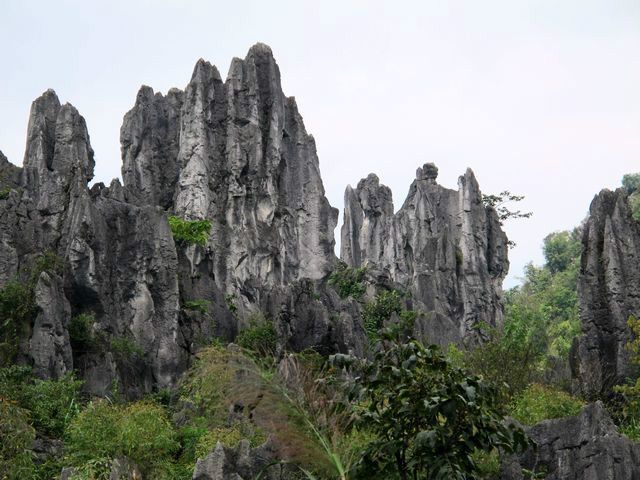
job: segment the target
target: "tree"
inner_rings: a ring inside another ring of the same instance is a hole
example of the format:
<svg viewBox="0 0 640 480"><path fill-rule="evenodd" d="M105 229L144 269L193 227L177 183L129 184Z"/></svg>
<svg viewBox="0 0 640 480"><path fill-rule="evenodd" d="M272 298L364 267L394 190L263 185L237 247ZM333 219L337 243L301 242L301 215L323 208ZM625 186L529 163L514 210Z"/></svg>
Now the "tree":
<svg viewBox="0 0 640 480"><path fill-rule="evenodd" d="M472 455L479 450L488 451L498 448L506 452L513 452L525 448L530 444L522 429L504 422L496 406L497 391L495 387L451 364L440 352L437 346L425 346L415 338L407 337L396 327L381 330L374 358L370 361L360 360L352 365L359 365L359 370L350 386L359 426L371 432L372 438L363 452L359 466L362 477L411 479L426 478L433 480L446 479L465 479L477 474L478 468ZM334 358L345 360L343 355Z"/></svg>
<svg viewBox="0 0 640 480"><path fill-rule="evenodd" d="M637 191L640 187L640 171L639 173L625 174L622 179L622 185L626 190L629 195Z"/></svg>
<svg viewBox="0 0 640 480"><path fill-rule="evenodd" d="M514 202L519 202L523 200L525 196L516 195L507 190L506 190L497 195L482 195L482 200L484 205L495 209L502 226L507 219L530 218L533 214L533 212L523 212L520 210L512 211L505 205Z"/></svg>
<svg viewBox="0 0 640 480"><path fill-rule="evenodd" d="M567 270L575 260L580 258L581 252L580 229L577 228L572 231L565 231L550 233L544 240L543 253L546 260L546 265L553 274Z"/></svg>

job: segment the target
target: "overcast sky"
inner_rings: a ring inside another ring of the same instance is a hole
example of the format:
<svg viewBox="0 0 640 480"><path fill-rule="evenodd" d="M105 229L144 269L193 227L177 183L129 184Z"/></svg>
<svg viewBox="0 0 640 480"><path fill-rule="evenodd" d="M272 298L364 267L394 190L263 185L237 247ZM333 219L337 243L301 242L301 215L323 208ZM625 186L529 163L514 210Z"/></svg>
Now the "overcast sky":
<svg viewBox="0 0 640 480"><path fill-rule="evenodd" d="M548 232L574 227L586 216L591 199L602 187L617 188L623 173L640 170L640 0L423 1L190 1L186 0L120 1L0 1L0 149L16 164L22 163L30 102L48 88L54 88L62 101L74 104L86 119L96 157L96 180L106 182L120 174L119 130L124 113L133 106L139 85L145 84L165 93L170 87L185 87L198 57L212 61L224 75L233 56L244 57L250 46L259 41L271 45L280 68L285 94L295 96L307 128L316 138L325 188L331 204L342 209L344 188L373 171L392 189L396 208L400 208L418 166L433 161L440 167L440 184L453 187L467 166L474 170L484 193L495 193L505 189L527 196L520 207L534 212L533 218L506 224L507 235L519 244L511 253L511 272L506 286L513 285L528 261L542 262L541 241Z"/></svg>

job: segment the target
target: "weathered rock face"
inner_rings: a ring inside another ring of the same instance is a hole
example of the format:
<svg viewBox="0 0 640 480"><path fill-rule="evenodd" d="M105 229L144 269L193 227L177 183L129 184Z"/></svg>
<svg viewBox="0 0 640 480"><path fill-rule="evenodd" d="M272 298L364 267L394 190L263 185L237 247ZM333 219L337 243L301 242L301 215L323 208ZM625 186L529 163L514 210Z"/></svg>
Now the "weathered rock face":
<svg viewBox="0 0 640 480"><path fill-rule="evenodd" d="M632 333L626 322L630 315L640 315L640 225L633 219L626 192L620 189L614 192L605 190L595 197L590 208L590 214L583 233L583 247L578 285L582 334L574 343L571 356L572 369L576 390L588 397L592 398L609 395L613 386L623 382L633 373L626 345L632 338Z"/></svg>
<svg viewBox="0 0 640 480"><path fill-rule="evenodd" d="M34 367L34 372L42 378L56 378L75 368L87 381L87 387L92 393L103 394L117 382L134 395L158 387L170 385L187 360L179 325L179 302L177 254L164 211L160 208L127 203L117 180L108 189L100 184L89 190L87 184L93 175L93 154L84 120L70 104L61 106L54 92L50 90L32 104L24 166L16 172L4 169L21 180L8 183L11 190L0 206L0 263L3 283L30 269L39 254L49 251L64 261L64 273L53 271L42 273L35 288L35 299L39 312L27 328L28 338L23 339L19 358ZM100 345L95 351L72 351L68 330L72 317L82 313L92 315L95 322L90 326ZM128 348L115 355L112 345L118 342Z"/></svg>
<svg viewBox="0 0 640 480"><path fill-rule="evenodd" d="M192 480L247 480L256 479L259 475L266 480L283 480L299 478L291 468L277 462L277 452L269 442L256 448L251 448L247 440L243 440L235 449L224 448L219 442L214 450L205 457L197 461Z"/></svg>
<svg viewBox="0 0 640 480"><path fill-rule="evenodd" d="M251 314L260 311L274 319L282 347L301 349L310 346L362 353L364 333L357 323L358 306L342 302L323 280L335 263L333 231L338 216L325 197L313 138L307 134L293 98L283 96L279 71L269 48L259 44L250 50L245 60L234 59L226 83L211 64L199 60L185 92L174 89L164 96L142 86L133 109L125 116L121 132L124 186L115 179L108 188L100 183L88 188L95 164L85 121L71 105L61 105L53 90L46 91L32 106L23 169L12 166L0 155L0 287L31 267L41 252L51 251L63 260L64 271L44 273L36 289L39 312L21 343L20 361L33 365L38 376L55 378L75 368L92 394L104 394L116 384L132 396L171 385L188 363L192 352L215 336L232 339ZM175 245L166 217L172 213L187 219L208 219L213 227L206 247ZM93 316L89 327L97 342L89 351L73 347L68 332L72 319L81 314ZM208 302L208 312L190 310L186 305L195 300Z"/></svg>
<svg viewBox="0 0 640 480"><path fill-rule="evenodd" d="M300 350L313 347L323 352L364 353L366 342L358 301L340 299L326 281L337 260L333 251L337 212L325 198L314 139L306 131L294 99L282 93L279 69L268 46L259 44L251 48L244 60L234 59L224 83L215 67L200 59L185 90L172 89L166 96L142 86L133 109L125 115L121 131L123 185L116 179L107 188L101 182L88 189L95 164L85 122L74 107L62 104L50 89L32 104L23 169L16 168L0 156L0 287L30 268L41 252L51 251L63 260L64 270L44 273L36 288L39 312L21 343L20 360L33 365L41 377L57 377L74 368L92 394L104 394L116 384L132 396L171 385L188 364L193 352L216 336L231 340L255 312L273 319L281 348ZM354 191L348 190L342 254L351 265L374 264L381 268L370 287L401 284L413 294L412 307L425 312L416 324L420 334L440 343L460 342L478 322L500 322L499 291L507 267L506 242L494 212L483 207L478 186L470 170L461 180L459 193L436 185L437 168L427 164L418 174L404 207L394 216L390 191L371 176ZM175 244L167 219L168 215L211 221L212 227L206 246ZM67 332L78 315L89 315L88 327L95 340L91 348L79 345ZM194 301L209 308L190 308Z"/></svg>
<svg viewBox="0 0 640 480"><path fill-rule="evenodd" d="M337 220L337 211L330 206L324 194L314 140L306 132L294 99L285 97L281 89L279 69L268 47L259 43L250 50L245 60L233 59L227 80L223 83L216 68L202 59L196 66L191 81L184 92L172 91L166 98L143 87L133 110L127 114L122 130L124 163L123 174L125 188L137 195L143 203L162 206L187 219L211 219L213 227L208 249L211 275L220 290L235 297L241 312L261 303L268 287L280 287L304 278L321 279L330 271L334 262L333 233ZM206 259L198 252L190 252L193 271Z"/></svg>
<svg viewBox="0 0 640 480"><path fill-rule="evenodd" d="M603 480L616 479L635 480L640 479L640 445L619 434L615 426L601 403L586 405L578 416L554 420L548 420L527 429L528 434L537 443L537 449L530 449L518 458L512 458L503 464L502 480L523 480L530 477L522 474L522 468L543 474L546 480Z"/></svg>
<svg viewBox="0 0 640 480"><path fill-rule="evenodd" d="M417 170L417 176L401 209L395 214L389 188L379 184L378 178L373 174L360 181L356 189L348 187L345 193L345 222L342 228L341 259L352 267L373 266L387 270L393 280L409 290L418 310L432 312L436 317L452 321L459 341L473 339L478 324L499 325L503 317L500 299L502 281L508 270L507 239L494 210L484 206L478 184L470 169L459 180L459 191L447 189L436 183L437 169L433 164L427 164Z"/></svg>

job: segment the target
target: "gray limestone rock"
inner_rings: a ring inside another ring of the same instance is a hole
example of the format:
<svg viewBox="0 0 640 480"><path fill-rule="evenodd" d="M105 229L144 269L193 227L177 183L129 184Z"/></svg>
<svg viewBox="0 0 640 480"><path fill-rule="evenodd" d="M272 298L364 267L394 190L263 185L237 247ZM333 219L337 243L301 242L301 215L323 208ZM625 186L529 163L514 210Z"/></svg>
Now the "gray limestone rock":
<svg viewBox="0 0 640 480"><path fill-rule="evenodd" d="M243 440L235 449L227 448L218 443L212 452L197 461L192 480L252 480L260 476L266 480L284 480L298 478L293 473L291 468L277 462L277 452L273 445L270 441L256 448L251 448L247 440Z"/></svg>
<svg viewBox="0 0 640 480"><path fill-rule="evenodd" d="M522 473L523 468L540 474L548 480L640 480L640 445L619 434L615 426L601 403L597 402L588 405L576 416L553 420L547 420L527 429L528 435L537 443L537 448L529 450L519 457L513 457L504 462L502 468L502 480L523 480L531 477Z"/></svg>
<svg viewBox="0 0 640 480"><path fill-rule="evenodd" d="M180 114L184 93L176 89L170 90L166 96L155 92L150 87L142 86L138 93L134 108L125 115L121 129L122 164L122 177L129 190L130 194L143 204L152 205L159 205L165 208L171 208L179 174L178 153L180 137Z"/></svg>
<svg viewBox="0 0 640 480"><path fill-rule="evenodd" d="M46 379L51 378L59 378L72 371L73 367L72 353L67 329L70 318L70 305L64 294L62 279L56 275L43 272L40 276L35 291L35 300L39 311L34 322L28 348L33 365L33 371L36 376Z"/></svg>
<svg viewBox="0 0 640 480"><path fill-rule="evenodd" d="M395 213L389 188L380 184L377 176L371 175L360 181L356 189L348 187L345 194L345 220L341 234L341 259L353 267L364 266L385 269L393 280L411 292L415 310L433 313L438 321L430 330L423 323L422 330L428 335L433 335L430 341L441 344L443 339L461 341L475 338L477 326L483 324L495 326L501 324L502 310L500 301L502 281L508 270L507 240L494 209L484 206L478 184L470 169L459 180L459 191L447 189L436 184L437 168L432 163L418 169L407 198L399 211Z"/></svg>
<svg viewBox="0 0 640 480"><path fill-rule="evenodd" d="M626 322L630 315L640 315L640 224L633 219L626 192L622 188L614 192L605 189L595 197L590 207L590 213L583 232L581 265L578 282L580 317L582 325L582 334L574 343L571 354L571 364L576 390L591 399L609 395L613 386L623 382L634 373L626 345L632 338L632 333Z"/></svg>

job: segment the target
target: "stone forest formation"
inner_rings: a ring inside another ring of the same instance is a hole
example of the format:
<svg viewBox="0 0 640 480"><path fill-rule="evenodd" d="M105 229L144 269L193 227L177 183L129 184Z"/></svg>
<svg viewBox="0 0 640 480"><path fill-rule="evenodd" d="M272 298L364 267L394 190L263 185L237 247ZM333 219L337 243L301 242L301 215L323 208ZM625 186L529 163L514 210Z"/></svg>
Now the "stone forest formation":
<svg viewBox="0 0 640 480"><path fill-rule="evenodd" d="M0 368L0 399L5 417L14 405L26 412L25 431L32 429L24 474L16 473L18 453L1 452L0 478L159 478L228 479L361 478L343 468L319 467L260 423L258 401L277 403L269 394L304 398L298 354L335 362L316 375L351 378L335 361L374 358L384 328L403 324L404 336L430 347L449 367L488 381L486 357L479 357L480 369L470 359L511 332L502 281L509 270L509 243L496 208L487 201L471 168L459 177L457 191L437 184L438 167L419 158L408 196L397 210L390 189L372 172L344 193L344 219L340 232L340 259L334 252L338 211L326 199L314 137L307 132L294 98L282 93L279 68L269 47L257 43L244 59L234 58L225 81L214 65L199 59L187 87L163 94L143 85L121 126L122 179L88 186L94 175L94 154L85 120L71 104L62 104L53 89L45 91L31 106L23 165L17 168L0 151ZM640 224L634 216L633 192L622 187L614 192L603 189L593 200L587 220L575 233L576 331L562 355L535 365L532 384L553 388L579 405L571 414L548 416L528 425L510 410L521 392L510 392L499 417L522 428L530 443L512 452L495 447L475 455L467 470L413 470L415 477L389 472L374 462L370 478L640 479L640 443L619 429L640 406L640 391L630 392L639 370L632 317L640 314ZM118 446L95 455L103 464L81 455L77 442L80 420L108 405L121 413L144 407L162 409L171 440L166 468ZM39 428L35 407L13 390L76 383L73 411L58 429ZM266 356L273 365L268 378L284 376L277 388L265 387L258 396L241 392L252 381L240 365L264 362ZM208 379L227 378L206 395L193 387L213 349L223 358L213 361ZM197 402L226 391L215 414ZM312 442L327 434L318 425L296 432ZM477 467L493 454L495 466L487 474ZM189 459L186 431L198 432ZM13 383L21 371L29 388ZM214 433L239 434L235 441ZM1 424L0 432L18 428Z"/></svg>

